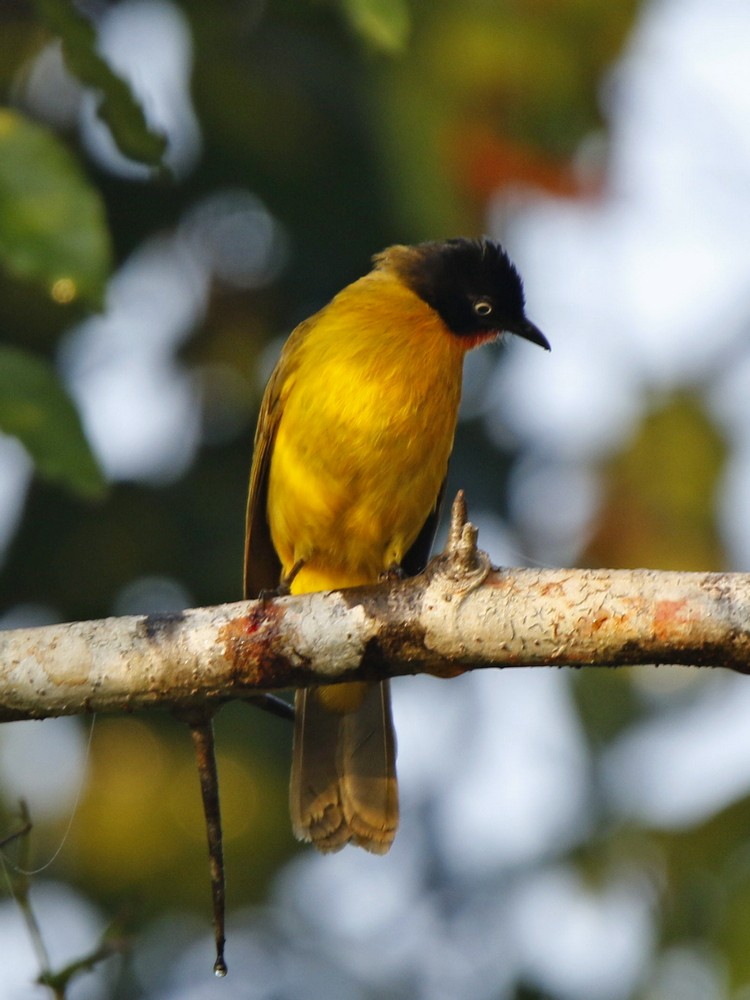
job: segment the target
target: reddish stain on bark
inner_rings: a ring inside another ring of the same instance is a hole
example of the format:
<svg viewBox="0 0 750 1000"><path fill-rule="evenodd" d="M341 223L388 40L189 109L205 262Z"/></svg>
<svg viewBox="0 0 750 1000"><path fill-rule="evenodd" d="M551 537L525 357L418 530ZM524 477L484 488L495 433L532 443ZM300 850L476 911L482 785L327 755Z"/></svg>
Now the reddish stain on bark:
<svg viewBox="0 0 750 1000"><path fill-rule="evenodd" d="M540 585L540 592L542 596L560 597L564 596L564 581L554 581Z"/></svg>
<svg viewBox="0 0 750 1000"><path fill-rule="evenodd" d="M656 603L654 615L654 633L657 638L674 638L675 630L675 625L686 622L686 616L683 612L688 602L685 598L678 600L661 600Z"/></svg>
<svg viewBox="0 0 750 1000"><path fill-rule="evenodd" d="M269 602L260 602L252 608L248 614L231 619L220 629L219 640L223 645L223 656L232 665L233 677L237 684L267 688L295 686L294 681L304 675L304 664L297 655L294 665L279 650L281 643L279 638L284 618L284 607L269 600Z"/></svg>

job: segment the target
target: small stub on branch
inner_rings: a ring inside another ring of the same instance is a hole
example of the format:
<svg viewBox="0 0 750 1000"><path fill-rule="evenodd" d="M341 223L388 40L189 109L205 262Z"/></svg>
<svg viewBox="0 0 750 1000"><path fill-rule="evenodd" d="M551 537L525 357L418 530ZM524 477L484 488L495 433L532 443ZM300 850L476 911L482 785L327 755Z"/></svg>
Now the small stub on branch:
<svg viewBox="0 0 750 1000"><path fill-rule="evenodd" d="M468 524L468 513L466 500L464 490L459 490L456 495L451 508L451 515L449 532L446 547L446 552L455 552L459 547L464 527Z"/></svg>
<svg viewBox="0 0 750 1000"><path fill-rule="evenodd" d="M476 588L485 580L492 568L491 560L485 552L477 547L478 529L468 519L467 505L463 490L459 490L452 504L449 533L444 553L435 560L437 573L459 585L456 593L461 596Z"/></svg>

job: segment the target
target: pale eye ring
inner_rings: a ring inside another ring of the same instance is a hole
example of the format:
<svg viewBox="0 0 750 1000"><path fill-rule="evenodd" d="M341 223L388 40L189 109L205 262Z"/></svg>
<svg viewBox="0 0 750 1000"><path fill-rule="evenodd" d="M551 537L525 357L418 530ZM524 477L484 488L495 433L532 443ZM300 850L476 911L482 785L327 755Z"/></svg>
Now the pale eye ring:
<svg viewBox="0 0 750 1000"><path fill-rule="evenodd" d="M473 304L473 310L478 316L484 318L490 315L493 310L493 305L487 298L479 298Z"/></svg>

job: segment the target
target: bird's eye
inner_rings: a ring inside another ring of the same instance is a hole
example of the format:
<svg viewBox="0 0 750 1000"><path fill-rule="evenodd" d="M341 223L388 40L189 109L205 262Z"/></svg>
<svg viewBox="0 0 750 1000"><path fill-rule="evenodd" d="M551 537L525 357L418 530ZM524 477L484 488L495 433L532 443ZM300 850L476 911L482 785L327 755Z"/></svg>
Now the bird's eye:
<svg viewBox="0 0 750 1000"><path fill-rule="evenodd" d="M493 305L488 299L480 298L473 303L473 311L480 317L487 317L493 312Z"/></svg>

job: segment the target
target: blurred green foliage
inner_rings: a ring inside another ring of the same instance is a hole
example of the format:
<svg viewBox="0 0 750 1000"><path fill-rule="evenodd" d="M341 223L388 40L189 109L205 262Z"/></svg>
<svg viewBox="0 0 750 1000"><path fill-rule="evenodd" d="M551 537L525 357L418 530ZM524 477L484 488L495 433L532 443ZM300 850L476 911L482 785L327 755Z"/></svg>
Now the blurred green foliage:
<svg viewBox="0 0 750 1000"><path fill-rule="evenodd" d="M646 565L675 570L722 570L726 561L716 523L716 503L727 456L727 444L708 416L700 399L695 393L682 392L645 409L642 423L634 437L619 454L613 457L605 474L607 494L601 506L585 556L591 565L635 568Z"/></svg>
<svg viewBox="0 0 750 1000"><path fill-rule="evenodd" d="M66 0L34 0L41 21L53 35L60 38L66 65L82 84L93 89L98 103L97 114L108 126L119 150L130 159L153 166L160 166L166 147L166 139L148 127L141 105L134 98L128 85L111 68L97 50L96 30L90 21Z"/></svg>
<svg viewBox="0 0 750 1000"><path fill-rule="evenodd" d="M411 21L410 9L406 0L342 0L341 6L344 14L355 31L375 50L381 50L386 53L398 53L403 51L410 33Z"/></svg>
<svg viewBox="0 0 750 1000"><path fill-rule="evenodd" d="M0 430L17 438L25 446L41 475L52 481L62 483L85 497L100 498L105 490L104 480L94 460L82 430L77 412L48 363L18 349L0 346Z"/></svg>
<svg viewBox="0 0 750 1000"><path fill-rule="evenodd" d="M80 296L92 306L100 306L111 263L110 242L103 201L98 191L87 182L78 161L50 130L30 122L12 111L0 109L0 260L7 271L20 280L34 282L55 301L66 303Z"/></svg>

